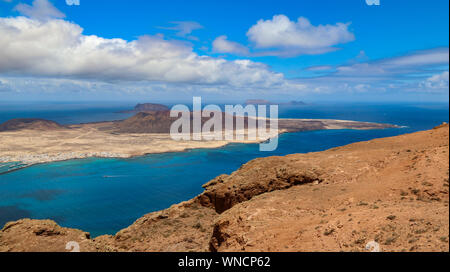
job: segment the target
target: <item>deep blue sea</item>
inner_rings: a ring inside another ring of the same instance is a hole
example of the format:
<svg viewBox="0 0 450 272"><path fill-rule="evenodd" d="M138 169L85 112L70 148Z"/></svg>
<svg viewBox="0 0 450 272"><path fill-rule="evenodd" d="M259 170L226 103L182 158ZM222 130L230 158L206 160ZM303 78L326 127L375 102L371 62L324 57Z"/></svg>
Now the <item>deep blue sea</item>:
<svg viewBox="0 0 450 272"><path fill-rule="evenodd" d="M187 200L202 192L202 185L211 179L223 173L231 173L250 160L259 157L319 151L355 142L430 129L449 120L449 103L441 104L343 104L335 105L330 103L296 107L292 106L281 106L279 114L281 118L321 118L354 120L396 124L406 127L397 129L355 131L353 130L334 130L303 132L284 134L280 136L278 149L273 152L260 152L258 144L233 144L219 149L201 149L178 153L171 153L151 155L129 159L98 159L94 158L37 165L0 176L0 225L19 218L52 219L64 227L78 228L91 233L94 237L103 234L114 234L119 230L128 226L144 214L167 208L174 204ZM0 122L15 118L45 118L65 124L111 120L127 118L131 114L121 114L116 112L132 108L131 104L110 104L106 105L61 103L39 104L0 104Z"/></svg>

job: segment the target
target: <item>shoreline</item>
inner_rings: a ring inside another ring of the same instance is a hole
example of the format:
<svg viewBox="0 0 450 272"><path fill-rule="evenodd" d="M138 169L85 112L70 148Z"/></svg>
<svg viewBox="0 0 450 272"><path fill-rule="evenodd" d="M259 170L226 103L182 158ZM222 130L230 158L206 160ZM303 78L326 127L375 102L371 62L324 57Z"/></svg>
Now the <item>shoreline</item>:
<svg viewBox="0 0 450 272"><path fill-rule="evenodd" d="M38 165L42 165L60 162L72 161L92 159L120 159L124 160L155 155L160 154L183 153L188 152L192 150L213 149L217 149L222 148L228 146L232 144L244 144L242 145L251 144L256 144L264 141L256 141L254 142L229 142L224 144L220 146L212 147L205 147L185 148L184 150L155 152L136 155L126 156L118 157L120 156L103 157L99 156L77 157L70 158L58 160L54 160L42 162L38 162L25 165L8 171L0 172L0 176L4 175ZM1 163L22 163L24 162L18 161L2 161ZM286 134L294 133L296 132L280 132L276 137ZM331 129L311 130L313 131L338 130L332 128ZM400 126L397 128L404 128L404 126ZM342 129L345 130L355 130L353 129ZM308 132L306 131L300 131L303 132Z"/></svg>
<svg viewBox="0 0 450 272"><path fill-rule="evenodd" d="M71 161L91 159L121 159L125 160L153 155L161 154L182 153L188 152L192 150L213 149L217 149L225 147L232 144L256 144L261 143L269 139L263 139L265 140L247 141L235 141L221 142L219 145L211 146L187 147L180 150L175 150L159 151L140 154L132 155L128 155L120 154L121 156L96 156L76 157L76 156L64 159L57 159L46 161L36 162L27 164L22 161L13 161L15 160L8 161L4 161L0 160L0 164L5 163L11 163L26 164L26 165L6 171L0 172L0 176L34 166L39 165L49 164L59 162ZM281 135L294 132L282 131L272 138L281 136ZM195 141L198 142L218 142L216 141L205 141ZM323 130L328 130L327 128Z"/></svg>
<svg viewBox="0 0 450 272"><path fill-rule="evenodd" d="M178 153L182 153L187 152L191 150L211 149L215 149L224 147L235 143L231 143L231 142L224 145L216 147L208 147L186 148L186 149L179 151L165 151L161 152L147 153L140 155L134 155L127 157L108 157L92 156L81 158L75 157L61 160L57 160L42 162L38 162L26 165L26 166L21 167L11 170L4 172L0 172L0 176L6 174L17 171L34 166L38 165L42 165L60 162L72 161L92 159L121 159L125 160L153 155L164 154ZM14 162L21 163L23 162L17 161L10 161L8 162ZM9 163L7 162L0 162L1 163ZM245 143L239 143L242 144L247 144Z"/></svg>
<svg viewBox="0 0 450 272"><path fill-rule="evenodd" d="M0 163L21 163L25 166L1 172L0 175L9 173L39 164L91 158L118 158L126 159L154 154L174 153L197 149L220 148L233 143L249 144L254 143L261 143L286 133L309 131L349 129L361 130L372 129L400 128L395 125L343 120L321 119L279 119L281 126L277 132L264 138L253 140L244 139L247 135L243 132L244 140L224 140L178 141L171 139L169 134L159 133L116 133L108 126L112 122L100 122L84 124L72 125L65 129L40 131L36 130L30 130L8 131L0 133L0 144L6 148L0 149Z"/></svg>

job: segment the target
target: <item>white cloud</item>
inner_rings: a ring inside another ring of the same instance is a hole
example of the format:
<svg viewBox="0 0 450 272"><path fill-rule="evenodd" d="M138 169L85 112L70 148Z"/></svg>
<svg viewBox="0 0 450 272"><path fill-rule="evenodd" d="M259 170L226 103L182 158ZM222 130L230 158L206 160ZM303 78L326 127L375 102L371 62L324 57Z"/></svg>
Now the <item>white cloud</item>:
<svg viewBox="0 0 450 272"><path fill-rule="evenodd" d="M449 71L444 71L444 72L440 74L434 75L421 82L420 85L422 88L429 89L447 89L448 91L449 85Z"/></svg>
<svg viewBox="0 0 450 272"><path fill-rule="evenodd" d="M323 53L335 50L333 46L353 41L355 37L348 29L349 23L337 23L334 25L321 25L315 26L311 24L307 18L302 17L298 18L297 22L290 20L286 15L276 15L270 20L259 20L256 25L252 26L247 33L249 40L253 42L257 48L275 48L292 51L293 54L316 54Z"/></svg>
<svg viewBox="0 0 450 272"><path fill-rule="evenodd" d="M440 48L438 49L428 50L424 50L417 52L413 54L403 56L391 59L390 61L385 63L387 65L399 67L402 66L404 67L409 66L413 66L436 65L444 63L448 64L449 56L449 52L448 48Z"/></svg>
<svg viewBox="0 0 450 272"><path fill-rule="evenodd" d="M16 5L15 9L22 14L31 18L39 20L45 20L53 18L65 18L65 14L60 11L56 8L47 0L34 0L32 4L33 5L22 4Z"/></svg>
<svg viewBox="0 0 450 272"><path fill-rule="evenodd" d="M448 94L448 71L442 71L443 68L448 69L449 59L448 61L449 48L435 48L435 49L416 51L407 55L383 59L375 61L359 63L337 67L336 71L321 75L308 78L299 78L294 80L306 85L311 90L317 93L339 93L343 94L358 93L372 93L372 94L389 92L394 93L402 92L406 93L419 92L423 93ZM430 77L430 71L434 71L434 75Z"/></svg>
<svg viewBox="0 0 450 272"><path fill-rule="evenodd" d="M213 51L217 53L227 53L239 55L249 55L249 52L248 48L236 42L230 41L227 38L227 36L223 35L218 37L213 41Z"/></svg>
<svg viewBox="0 0 450 272"><path fill-rule="evenodd" d="M335 67L309 67L309 71L321 71L319 76L308 78L286 79L282 73L273 72L264 64L247 60L229 61L225 59L199 55L193 51L189 43L165 39L162 35L144 36L132 41L120 39L108 39L93 35L85 35L79 25L63 20L51 19L51 12L32 12L27 15L34 18L18 17L0 18L0 91L27 95L32 93L38 98L43 93L65 97L64 93L77 94L98 95L99 99L117 95L140 95L146 97L151 94L160 97L166 97L165 93L171 93L173 98L183 94L215 94L231 97L238 93L257 97L264 93L273 95L276 101L285 94L298 96L308 94L332 93L349 94L407 91L411 89L421 92L443 93L448 87L448 70L448 65L449 51L447 47L413 52L408 55L374 61L367 61L363 53L348 65ZM308 54L315 52L334 50L333 45L350 40L350 36L344 39L348 25L340 24L333 26L313 26L303 19L293 24L294 31L286 33L291 39L283 44L282 40L272 44L273 48L259 48L263 51L252 52L246 47L238 43L228 40L226 36L220 36L213 43L213 51L246 56ZM181 27L175 29L179 35L188 37L195 27L191 26L185 28ZM299 37L310 38L308 43L294 39ZM430 71L437 71L435 75L430 76ZM33 7L39 7L35 0Z"/></svg>
<svg viewBox="0 0 450 272"><path fill-rule="evenodd" d="M370 85L366 84L356 84L358 85L354 86L354 89L358 92L367 92L371 87Z"/></svg>
<svg viewBox="0 0 450 272"><path fill-rule="evenodd" d="M297 83L286 81L279 86L274 86L271 88L257 88L250 84L237 87L232 87L225 85L202 85L179 83L136 81L107 82L95 80L84 80L60 78L13 77L2 77L0 74L0 92L8 92L8 98L16 98L21 97L27 99L51 99L68 100L72 99L93 100L147 100L166 101L175 100L179 103L181 101L192 101L192 95L213 99L212 101L216 102L220 99L229 100L236 102L240 99L244 100L249 97L259 97L262 95L268 95L277 96L283 94L307 92L309 91L305 85Z"/></svg>
<svg viewBox="0 0 450 272"><path fill-rule="evenodd" d="M272 72L263 64L245 60L228 61L224 59L197 55L187 44L176 41L165 40L162 36L144 36L129 42L122 39L107 39L92 35L84 35L81 26L62 20L55 20L39 21L22 17L0 19L0 73L17 76L58 77L112 81L124 80L133 81L144 81L201 84L215 84L232 86L236 87L243 86L266 88L283 85L285 80L282 74Z"/></svg>
<svg viewBox="0 0 450 272"><path fill-rule="evenodd" d="M213 43L214 52L259 57L267 56L290 57L307 54L322 54L338 50L335 45L349 42L355 39L354 35L348 30L349 23L338 23L335 25L325 25L313 26L307 18L300 17L297 22L290 21L288 17L284 15L276 15L270 20L260 20L248 30L247 35L249 39L253 44L255 50L250 51L247 47L239 43L228 40L226 35L218 37Z"/></svg>
<svg viewBox="0 0 450 272"><path fill-rule="evenodd" d="M411 74L423 72L425 68L429 67L449 64L449 48L436 48L436 49L416 51L408 55L383 59L378 61L358 63L351 65L342 66L338 67L336 75L340 76L365 77L387 77L402 74Z"/></svg>
<svg viewBox="0 0 450 272"><path fill-rule="evenodd" d="M305 70L310 71L328 71L333 69L333 67L328 65L320 65L318 66L312 66L305 69Z"/></svg>

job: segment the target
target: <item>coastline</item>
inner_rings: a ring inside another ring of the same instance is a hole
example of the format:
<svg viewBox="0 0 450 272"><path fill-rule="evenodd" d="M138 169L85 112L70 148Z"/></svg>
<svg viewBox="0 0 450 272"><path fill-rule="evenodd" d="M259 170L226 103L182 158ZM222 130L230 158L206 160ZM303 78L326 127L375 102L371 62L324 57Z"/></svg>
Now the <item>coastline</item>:
<svg viewBox="0 0 450 272"><path fill-rule="evenodd" d="M191 150L201 149L218 148L224 147L230 144L234 143L238 143L247 144L243 142L229 142L219 146L210 147L208 146L203 147L187 148L182 150L166 151L148 153L136 155L124 156L93 156L79 157L75 157L64 159L59 159L51 160L43 162L37 162L28 164L11 170L0 172L0 176L9 173L21 170L30 167L37 165L68 161L76 160L93 159L129 159L148 156L149 155L162 154L187 152ZM10 161L6 162L0 161L0 165L2 163L14 162L23 164L19 161Z"/></svg>
<svg viewBox="0 0 450 272"><path fill-rule="evenodd" d="M194 149L219 148L232 143L241 143L245 144L260 143L285 133L303 131L345 129L356 129L360 130L373 129L399 128L395 125L343 120L321 119L279 119L280 129L272 135L256 140L227 140L178 141L171 139L170 134L158 133L116 133L110 129L113 122L99 122L84 124L72 125L64 129L42 131L36 130L24 130L0 132L0 163L20 163L24 166L1 172L0 175L15 171L38 164L90 158L121 158L125 159L153 154L180 152ZM236 133L246 136L246 131Z"/></svg>

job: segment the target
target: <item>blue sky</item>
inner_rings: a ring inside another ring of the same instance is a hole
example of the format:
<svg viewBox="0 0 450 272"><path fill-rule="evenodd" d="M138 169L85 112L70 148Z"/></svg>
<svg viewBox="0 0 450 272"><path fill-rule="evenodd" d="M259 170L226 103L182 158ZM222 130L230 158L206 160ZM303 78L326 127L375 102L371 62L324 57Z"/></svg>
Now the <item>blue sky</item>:
<svg viewBox="0 0 450 272"><path fill-rule="evenodd" d="M445 0L424 1L412 0L381 1L379 6L368 6L365 0L333 1L329 0L301 1L203 1L81 0L79 6L68 6L65 0L0 0L0 33L0 54L0 96L5 100L38 99L61 100L177 100L199 95L211 100L240 100L250 98L265 98L277 101L293 100L406 101L448 101L448 86L449 2Z"/></svg>

